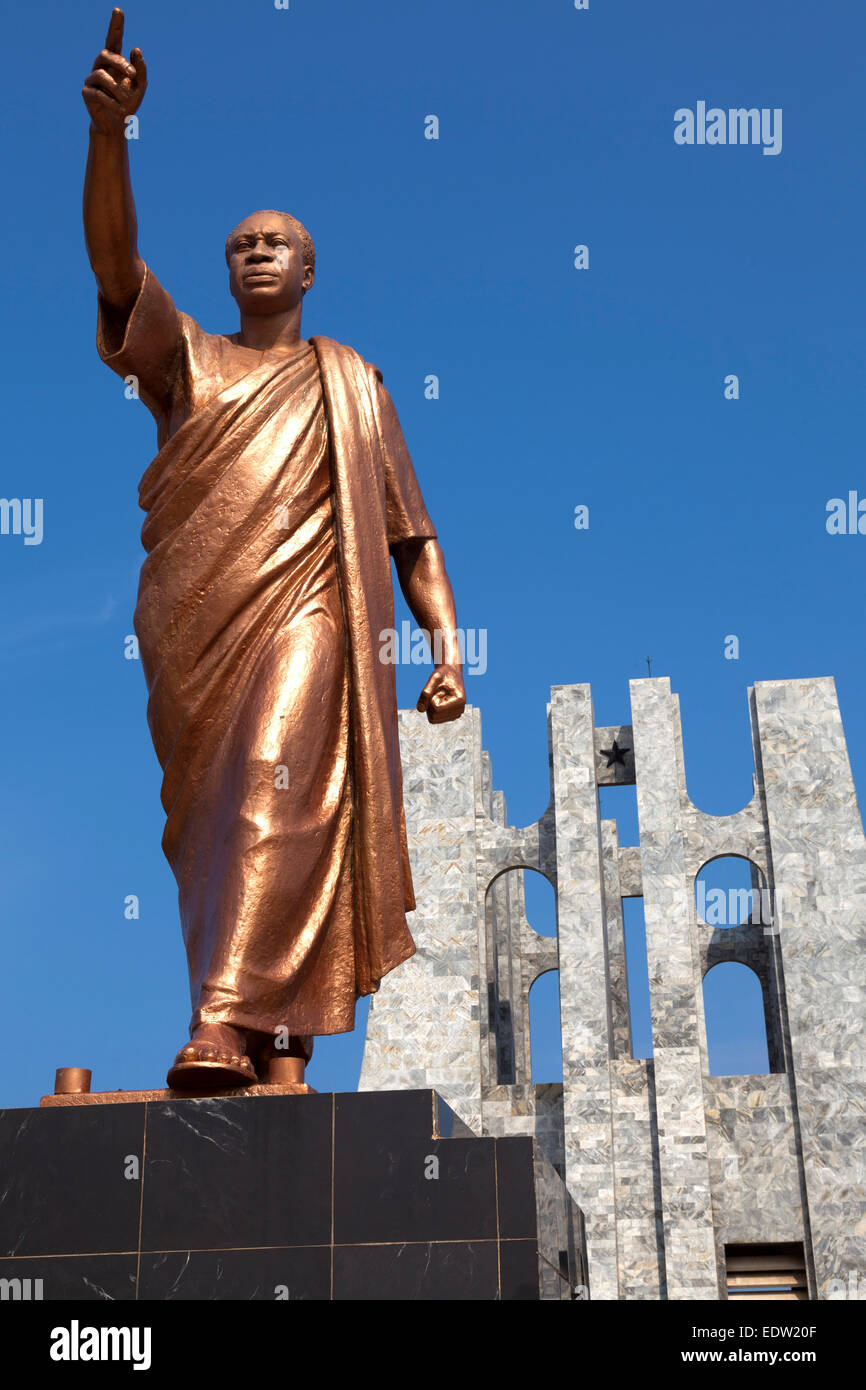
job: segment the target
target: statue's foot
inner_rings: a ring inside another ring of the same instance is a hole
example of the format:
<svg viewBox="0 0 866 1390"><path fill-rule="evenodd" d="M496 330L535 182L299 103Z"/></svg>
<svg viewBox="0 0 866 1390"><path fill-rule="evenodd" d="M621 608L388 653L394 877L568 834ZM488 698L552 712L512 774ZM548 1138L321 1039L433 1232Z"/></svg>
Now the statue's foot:
<svg viewBox="0 0 866 1390"><path fill-rule="evenodd" d="M253 1064L244 1051L245 1041L243 1033L224 1025L203 1025L196 1030L192 1040L179 1051L167 1076L167 1086L174 1090L197 1090L205 1088L219 1089L253 1085L258 1079Z"/></svg>

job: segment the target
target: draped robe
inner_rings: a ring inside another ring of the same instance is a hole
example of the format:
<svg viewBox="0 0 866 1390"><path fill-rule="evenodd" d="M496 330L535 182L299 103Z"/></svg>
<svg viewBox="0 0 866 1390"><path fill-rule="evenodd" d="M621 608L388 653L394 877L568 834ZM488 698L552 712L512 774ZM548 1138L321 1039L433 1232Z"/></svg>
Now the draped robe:
<svg viewBox="0 0 866 1390"><path fill-rule="evenodd" d="M100 299L97 344L102 360L125 378L132 376L157 423L159 451L141 479L143 563L134 623L148 690L148 720L163 775L164 849L177 881L193 1008L192 1023L219 1022L266 1034L282 1027L301 1037L352 1030L356 1000L415 951L404 914L414 907L403 807L394 667L379 660L380 634L394 625L389 547L411 538L435 537L392 403L378 370L349 348L318 336L289 356L241 347L235 335L210 335L180 312L149 270L125 322Z"/></svg>

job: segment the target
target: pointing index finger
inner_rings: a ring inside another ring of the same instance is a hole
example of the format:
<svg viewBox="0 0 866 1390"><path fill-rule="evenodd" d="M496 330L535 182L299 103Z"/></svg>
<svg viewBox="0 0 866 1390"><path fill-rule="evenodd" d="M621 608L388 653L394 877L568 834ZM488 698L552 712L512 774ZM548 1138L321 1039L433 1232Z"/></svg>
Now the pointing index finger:
<svg viewBox="0 0 866 1390"><path fill-rule="evenodd" d="M112 12L104 48L109 52L120 54L122 50L122 45L124 26L124 14L122 9L115 7Z"/></svg>

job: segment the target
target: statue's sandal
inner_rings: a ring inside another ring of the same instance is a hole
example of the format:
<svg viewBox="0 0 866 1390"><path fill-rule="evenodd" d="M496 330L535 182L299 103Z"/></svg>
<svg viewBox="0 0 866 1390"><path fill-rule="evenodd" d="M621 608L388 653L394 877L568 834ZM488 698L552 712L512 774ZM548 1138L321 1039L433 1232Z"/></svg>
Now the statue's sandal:
<svg viewBox="0 0 866 1390"><path fill-rule="evenodd" d="M210 1043L190 1043L180 1050L167 1076L167 1084L170 1089L177 1090L200 1089L204 1087L217 1089L231 1087L255 1085L258 1079L250 1057L239 1055Z"/></svg>

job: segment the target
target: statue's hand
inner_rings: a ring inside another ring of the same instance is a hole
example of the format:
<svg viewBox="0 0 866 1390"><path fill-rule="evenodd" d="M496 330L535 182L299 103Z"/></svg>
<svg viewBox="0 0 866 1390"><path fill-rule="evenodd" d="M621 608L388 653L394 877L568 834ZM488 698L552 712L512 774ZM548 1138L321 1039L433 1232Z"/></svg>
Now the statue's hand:
<svg viewBox="0 0 866 1390"><path fill-rule="evenodd" d="M123 131L126 118L133 114L141 104L147 85L146 67L140 48L133 49L128 62L121 54L124 24L124 15L121 9L115 8L112 13L104 48L95 58L93 70L85 80L82 95L95 129L106 134Z"/></svg>
<svg viewBox="0 0 866 1390"><path fill-rule="evenodd" d="M436 667L426 684L417 702L417 708L421 713L426 712L429 722L435 724L447 722L457 719L463 713L466 702L466 695L460 666L443 664Z"/></svg>

